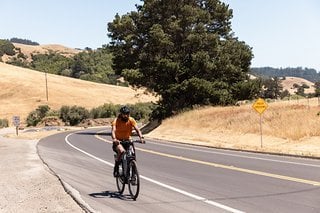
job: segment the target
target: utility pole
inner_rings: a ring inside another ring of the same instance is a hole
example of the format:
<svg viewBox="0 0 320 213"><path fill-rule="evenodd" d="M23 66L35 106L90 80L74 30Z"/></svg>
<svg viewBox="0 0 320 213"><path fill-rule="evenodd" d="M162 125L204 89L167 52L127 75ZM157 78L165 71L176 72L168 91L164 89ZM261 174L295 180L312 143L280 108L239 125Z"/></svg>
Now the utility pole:
<svg viewBox="0 0 320 213"><path fill-rule="evenodd" d="M46 88L46 99L48 103L48 90L47 77L47 72L45 72L45 76Z"/></svg>

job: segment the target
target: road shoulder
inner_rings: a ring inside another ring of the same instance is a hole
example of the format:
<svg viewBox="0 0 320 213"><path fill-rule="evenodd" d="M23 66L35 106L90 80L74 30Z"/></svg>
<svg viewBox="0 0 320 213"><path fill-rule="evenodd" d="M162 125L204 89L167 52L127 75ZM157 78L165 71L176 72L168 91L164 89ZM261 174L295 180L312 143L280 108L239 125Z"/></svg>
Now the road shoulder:
<svg viewBox="0 0 320 213"><path fill-rule="evenodd" d="M0 177L2 184L0 186L0 190L2 194L0 197L0 212L84 212L81 208L64 189L59 180L42 162L37 153L36 145L38 144L38 139L21 139L9 138L2 136L8 134L14 134L15 130L12 128L0 129L0 154L1 158L0 169Z"/></svg>

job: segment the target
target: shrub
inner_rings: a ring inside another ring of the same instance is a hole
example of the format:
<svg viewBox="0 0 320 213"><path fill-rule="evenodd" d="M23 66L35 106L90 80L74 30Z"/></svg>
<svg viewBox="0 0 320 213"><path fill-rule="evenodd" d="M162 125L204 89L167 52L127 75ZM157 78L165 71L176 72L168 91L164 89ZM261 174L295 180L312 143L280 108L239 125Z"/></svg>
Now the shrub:
<svg viewBox="0 0 320 213"><path fill-rule="evenodd" d="M26 122L27 122L27 126L36 126L41 120L36 111L35 109L34 111L33 111L28 114Z"/></svg>
<svg viewBox="0 0 320 213"><path fill-rule="evenodd" d="M67 122L68 118L69 110L70 112L70 107L68 106L62 106L60 109L60 119L61 117L62 121Z"/></svg>
<svg viewBox="0 0 320 213"><path fill-rule="evenodd" d="M28 68L29 68L29 65L27 61L22 59L16 58L18 57L14 57L12 58L8 61L5 63L11 64L17 66Z"/></svg>
<svg viewBox="0 0 320 213"><path fill-rule="evenodd" d="M151 103L138 103L136 104L130 104L126 105L130 108L131 111L130 116L131 116L137 120L148 120L152 112L155 108L155 104ZM115 117L119 114L120 105L109 104L109 103L92 109L90 112L90 117L95 119L98 118L108 118Z"/></svg>
<svg viewBox="0 0 320 213"><path fill-rule="evenodd" d="M35 126L46 116L50 109L51 108L47 105L39 105L37 109L29 113L29 115L27 117L27 126Z"/></svg>
<svg viewBox="0 0 320 213"><path fill-rule="evenodd" d="M60 110L60 118L66 123L67 123L72 126L79 124L81 121L89 117L89 113L88 110L83 107L77 106L71 106L73 107L66 106L62 106Z"/></svg>
<svg viewBox="0 0 320 213"><path fill-rule="evenodd" d="M46 117L50 117L48 116L55 117L59 117L60 115L60 111L56 110L51 110L46 113Z"/></svg>
<svg viewBox="0 0 320 213"><path fill-rule="evenodd" d="M19 52L17 56L18 58L27 59L27 56L20 52Z"/></svg>
<svg viewBox="0 0 320 213"><path fill-rule="evenodd" d="M89 114L90 118L97 119L95 118L99 118L101 113L100 114L100 109L98 108L94 108L90 110Z"/></svg>
<svg viewBox="0 0 320 213"><path fill-rule="evenodd" d="M7 119L0 119L0 128L3 128L8 127L9 122L8 121Z"/></svg>
<svg viewBox="0 0 320 213"><path fill-rule="evenodd" d="M306 84L304 83L303 82L302 87L306 89L310 88L311 87Z"/></svg>
<svg viewBox="0 0 320 213"><path fill-rule="evenodd" d="M96 118L106 118L115 117L117 115L119 107L119 105L117 105L106 103L108 104L105 104L96 108L93 108L90 112L90 117L95 119Z"/></svg>

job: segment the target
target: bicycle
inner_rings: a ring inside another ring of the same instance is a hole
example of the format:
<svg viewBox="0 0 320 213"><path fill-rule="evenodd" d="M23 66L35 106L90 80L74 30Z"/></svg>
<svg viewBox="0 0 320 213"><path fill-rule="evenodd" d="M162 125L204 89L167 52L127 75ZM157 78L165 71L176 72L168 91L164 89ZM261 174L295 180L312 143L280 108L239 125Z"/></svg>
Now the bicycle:
<svg viewBox="0 0 320 213"><path fill-rule="evenodd" d="M127 141L121 141L122 146L124 147L125 151L122 155L121 160L119 166L119 170L118 174L119 174L116 178L116 182L117 188L120 194L123 194L125 187L126 184L128 184L129 192L133 200L136 200L139 194L140 188L140 179L138 170L137 165L135 151L134 142L141 142L139 141L131 141L125 140ZM116 153L115 156L116 158Z"/></svg>

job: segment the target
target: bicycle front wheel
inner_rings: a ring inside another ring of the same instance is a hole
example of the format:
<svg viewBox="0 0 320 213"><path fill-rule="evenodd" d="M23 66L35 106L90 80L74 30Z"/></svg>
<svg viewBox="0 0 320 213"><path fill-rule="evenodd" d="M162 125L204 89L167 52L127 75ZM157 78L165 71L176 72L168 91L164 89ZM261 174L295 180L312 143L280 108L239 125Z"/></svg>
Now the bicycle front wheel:
<svg viewBox="0 0 320 213"><path fill-rule="evenodd" d="M138 171L137 164L135 160L131 160L129 164L129 176L128 181L129 191L131 196L135 201L137 197L138 197L140 188L140 180Z"/></svg>
<svg viewBox="0 0 320 213"><path fill-rule="evenodd" d="M120 194L122 194L124 192L125 186L125 179L123 169L123 167L122 160L119 166L119 174L116 178L116 182L117 188Z"/></svg>

